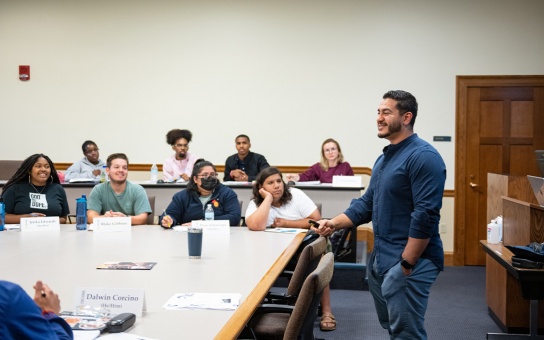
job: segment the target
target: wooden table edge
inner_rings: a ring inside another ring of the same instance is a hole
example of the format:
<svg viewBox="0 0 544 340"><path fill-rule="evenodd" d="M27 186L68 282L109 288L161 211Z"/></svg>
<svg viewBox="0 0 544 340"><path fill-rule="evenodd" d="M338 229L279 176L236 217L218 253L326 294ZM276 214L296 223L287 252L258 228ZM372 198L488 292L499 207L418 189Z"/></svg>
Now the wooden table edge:
<svg viewBox="0 0 544 340"><path fill-rule="evenodd" d="M282 253L272 266L262 278L258 284L236 310L214 339L236 339L253 314L257 307L263 300L266 295L289 261L293 256L297 250L306 234L304 233L299 233Z"/></svg>

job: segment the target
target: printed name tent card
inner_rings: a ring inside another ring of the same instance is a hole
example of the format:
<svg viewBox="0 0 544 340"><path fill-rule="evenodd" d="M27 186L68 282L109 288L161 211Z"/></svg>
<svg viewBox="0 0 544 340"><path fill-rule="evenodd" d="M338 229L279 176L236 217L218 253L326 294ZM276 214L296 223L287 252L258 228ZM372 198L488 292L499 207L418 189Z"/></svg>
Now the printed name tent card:
<svg viewBox="0 0 544 340"><path fill-rule="evenodd" d="M39 217L21 218L20 223L21 231L29 232L30 231L60 231L59 216L50 216L48 217Z"/></svg>
<svg viewBox="0 0 544 340"><path fill-rule="evenodd" d="M138 317L142 317L142 312L146 310L145 295L144 289L128 288L82 287L76 289L74 301L75 301L75 309L81 305L86 305L98 308L109 309L112 315L116 315L122 313L133 313Z"/></svg>
<svg viewBox="0 0 544 340"><path fill-rule="evenodd" d="M200 227L203 229L204 235L214 234L221 235L230 235L230 225L228 220L200 220L196 221L192 221L191 225L195 227Z"/></svg>
<svg viewBox="0 0 544 340"><path fill-rule="evenodd" d="M101 217L99 218L94 218L93 223L93 232L131 232L131 217Z"/></svg>
<svg viewBox="0 0 544 340"><path fill-rule="evenodd" d="M334 187L360 187L362 184L362 176L333 176L333 180L332 185Z"/></svg>

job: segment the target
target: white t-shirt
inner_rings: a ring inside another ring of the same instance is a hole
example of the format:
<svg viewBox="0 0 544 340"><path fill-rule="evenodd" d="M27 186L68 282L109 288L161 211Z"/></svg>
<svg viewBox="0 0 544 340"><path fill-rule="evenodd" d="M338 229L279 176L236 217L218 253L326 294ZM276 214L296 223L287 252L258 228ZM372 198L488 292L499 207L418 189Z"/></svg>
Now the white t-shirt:
<svg viewBox="0 0 544 340"><path fill-rule="evenodd" d="M267 226L272 225L275 218L282 218L288 220L300 220L309 217L317 208L314 202L302 191L296 188L289 188L292 198L290 202L278 208L278 207L271 206L270 212L267 221ZM257 207L253 198L249 203L244 217L247 218L257 210Z"/></svg>

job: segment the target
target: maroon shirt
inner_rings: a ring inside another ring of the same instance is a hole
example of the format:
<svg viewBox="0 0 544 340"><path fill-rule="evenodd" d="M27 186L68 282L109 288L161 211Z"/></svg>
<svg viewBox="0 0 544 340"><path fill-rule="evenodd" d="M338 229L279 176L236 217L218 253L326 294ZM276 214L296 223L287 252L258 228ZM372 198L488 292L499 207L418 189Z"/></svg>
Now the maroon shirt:
<svg viewBox="0 0 544 340"><path fill-rule="evenodd" d="M337 176L341 175L348 176L353 176L354 174L353 170L348 162L342 162L335 167L331 167L326 171L322 170L320 163L317 163L311 166L308 170L301 174L299 181L303 182L306 181L318 181L318 180L322 183L332 183L333 176Z"/></svg>

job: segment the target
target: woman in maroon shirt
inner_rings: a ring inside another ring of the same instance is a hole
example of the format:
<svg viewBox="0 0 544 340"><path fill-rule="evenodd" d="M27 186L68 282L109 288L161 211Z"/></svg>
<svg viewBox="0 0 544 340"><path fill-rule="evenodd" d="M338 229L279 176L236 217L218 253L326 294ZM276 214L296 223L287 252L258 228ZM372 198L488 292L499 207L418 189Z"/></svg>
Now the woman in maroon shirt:
<svg viewBox="0 0 544 340"><path fill-rule="evenodd" d="M321 150L321 161L313 165L302 174L285 174L288 181L302 182L307 181L319 181L322 183L332 183L333 176L340 176L338 175L351 176L355 175L349 163L343 161L343 156L339 143L330 137L323 142Z"/></svg>

